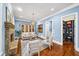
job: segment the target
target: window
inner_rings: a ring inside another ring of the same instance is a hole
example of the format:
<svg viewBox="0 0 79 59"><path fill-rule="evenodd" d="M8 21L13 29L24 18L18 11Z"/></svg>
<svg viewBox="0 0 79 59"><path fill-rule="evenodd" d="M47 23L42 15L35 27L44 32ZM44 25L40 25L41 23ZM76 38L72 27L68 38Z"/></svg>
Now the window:
<svg viewBox="0 0 79 59"><path fill-rule="evenodd" d="M26 25L22 25L22 32L34 32L34 26L32 25L28 25L24 24Z"/></svg>
<svg viewBox="0 0 79 59"><path fill-rule="evenodd" d="M28 25L26 25L26 32L28 32Z"/></svg>
<svg viewBox="0 0 79 59"><path fill-rule="evenodd" d="M22 25L22 32L24 32L24 25Z"/></svg>

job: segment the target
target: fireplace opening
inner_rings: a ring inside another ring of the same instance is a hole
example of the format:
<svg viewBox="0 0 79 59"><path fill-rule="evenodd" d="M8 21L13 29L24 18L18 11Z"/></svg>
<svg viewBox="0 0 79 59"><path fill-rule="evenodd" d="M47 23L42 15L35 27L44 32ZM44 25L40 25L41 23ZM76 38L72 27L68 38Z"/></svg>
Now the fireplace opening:
<svg viewBox="0 0 79 59"><path fill-rule="evenodd" d="M10 41L11 43L14 39L14 35L13 32L10 36Z"/></svg>

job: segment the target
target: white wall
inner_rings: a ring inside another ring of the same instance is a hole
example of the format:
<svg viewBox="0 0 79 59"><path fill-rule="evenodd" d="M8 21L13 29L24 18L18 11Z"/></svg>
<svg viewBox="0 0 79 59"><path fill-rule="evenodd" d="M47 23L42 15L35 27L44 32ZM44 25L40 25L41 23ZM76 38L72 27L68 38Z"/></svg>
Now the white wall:
<svg viewBox="0 0 79 59"><path fill-rule="evenodd" d="M3 54L2 49L2 4L0 4L0 55L2 55Z"/></svg>

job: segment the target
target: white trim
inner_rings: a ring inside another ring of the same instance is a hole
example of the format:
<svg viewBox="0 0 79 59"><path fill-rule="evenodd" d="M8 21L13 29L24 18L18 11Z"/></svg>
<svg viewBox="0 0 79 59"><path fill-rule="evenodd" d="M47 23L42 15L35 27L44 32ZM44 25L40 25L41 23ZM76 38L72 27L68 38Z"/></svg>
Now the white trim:
<svg viewBox="0 0 79 59"><path fill-rule="evenodd" d="M31 33L32 31L32 24L31 26Z"/></svg>
<svg viewBox="0 0 79 59"><path fill-rule="evenodd" d="M73 8L79 6L79 2L78 4L69 5L71 6L65 8L54 14L55 15L59 14L60 13Z"/></svg>
<svg viewBox="0 0 79 59"><path fill-rule="evenodd" d="M77 45L78 45L78 13L76 12L74 13L72 13L61 17L61 40L63 44L63 21L64 19L62 17L73 15L77 16L76 17L76 19L73 19L76 21L76 25L75 26L77 27L74 27L74 33L75 31L74 36L75 34L74 39L74 46L75 50L79 51L78 49L79 49Z"/></svg>
<svg viewBox="0 0 79 59"><path fill-rule="evenodd" d="M75 44L74 48L75 46L75 50L79 51L78 45L78 13L74 13L76 14L76 24L77 22L76 26L77 28L74 30L76 31L75 35L76 35L74 43L75 43Z"/></svg>
<svg viewBox="0 0 79 59"><path fill-rule="evenodd" d="M63 45L63 21L61 16L61 41Z"/></svg>
<svg viewBox="0 0 79 59"><path fill-rule="evenodd" d="M59 45L63 45L63 44L55 40L53 40L53 42Z"/></svg>
<svg viewBox="0 0 79 59"><path fill-rule="evenodd" d="M29 23L33 20L27 19L17 19L14 21L21 21Z"/></svg>
<svg viewBox="0 0 79 59"><path fill-rule="evenodd" d="M48 18L56 15L69 9L79 6L79 3L75 3L77 4L70 5L70 6L63 9L59 11L52 15L50 15L41 19L40 21L42 21Z"/></svg>
<svg viewBox="0 0 79 59"><path fill-rule="evenodd" d="M29 31L29 24L28 26L28 33Z"/></svg>

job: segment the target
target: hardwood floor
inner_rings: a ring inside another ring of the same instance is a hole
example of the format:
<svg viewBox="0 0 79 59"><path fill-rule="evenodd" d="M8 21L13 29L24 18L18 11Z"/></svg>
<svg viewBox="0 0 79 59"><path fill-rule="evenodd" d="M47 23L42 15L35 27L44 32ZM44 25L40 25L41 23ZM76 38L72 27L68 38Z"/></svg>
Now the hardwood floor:
<svg viewBox="0 0 79 59"><path fill-rule="evenodd" d="M67 42L65 41L63 45L64 46L59 45L55 43L52 44L51 49L47 48L40 52L40 56L79 56L79 52L78 52L74 50L74 46L72 42ZM21 56L21 48L20 50L21 46L21 42L20 44L21 41L19 39L18 44L18 48L17 50L16 48L17 52L16 56ZM32 55L35 56L39 56L36 54Z"/></svg>
<svg viewBox="0 0 79 59"><path fill-rule="evenodd" d="M75 51L74 49L74 45L70 42L64 42L63 46L62 46L55 44L54 42L51 50L48 48L42 51L41 50L41 55L39 56L79 56L79 52ZM34 56L37 56L37 54L34 54Z"/></svg>

